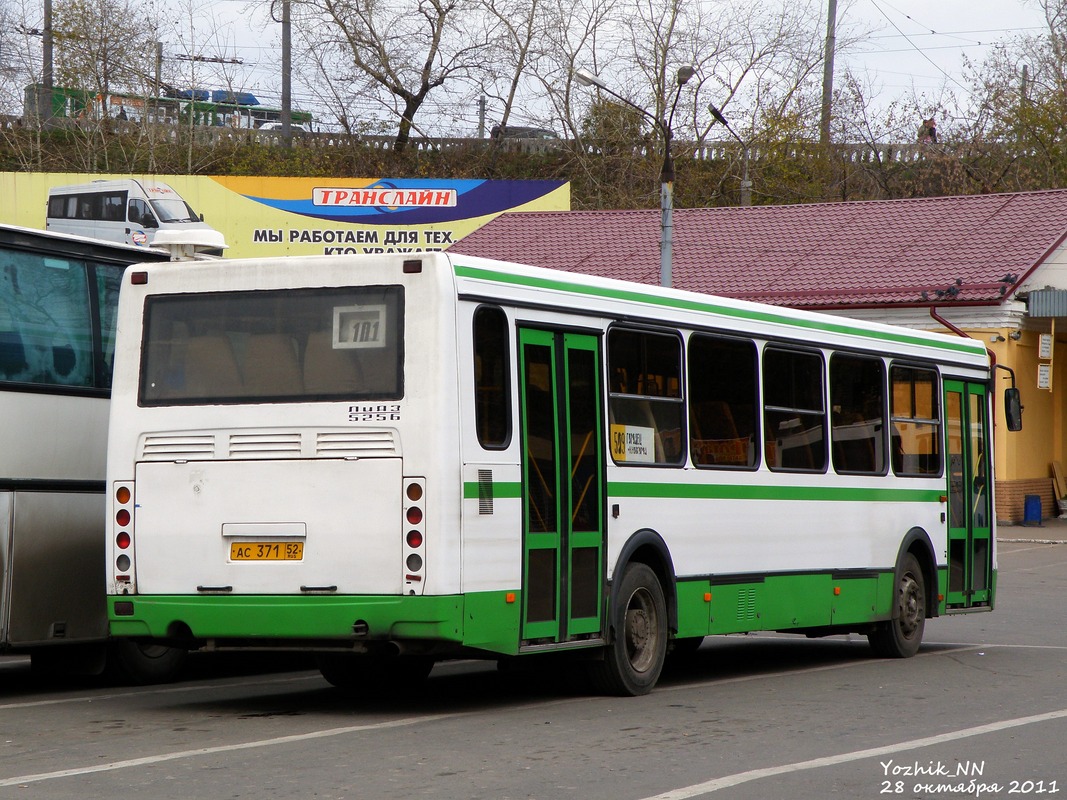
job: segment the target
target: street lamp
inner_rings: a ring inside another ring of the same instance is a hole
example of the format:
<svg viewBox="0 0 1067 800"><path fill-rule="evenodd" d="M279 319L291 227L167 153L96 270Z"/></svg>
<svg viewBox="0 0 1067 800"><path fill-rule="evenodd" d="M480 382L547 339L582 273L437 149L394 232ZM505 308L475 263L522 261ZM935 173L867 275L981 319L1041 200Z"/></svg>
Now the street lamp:
<svg viewBox="0 0 1067 800"><path fill-rule="evenodd" d="M674 164L671 152L671 141L673 136L671 125L682 87L695 75L695 68L690 65L684 65L677 70L675 96L669 112L665 118L659 118L609 88L597 75L583 68L574 69L574 76L578 83L584 86L595 86L636 111L651 121L659 130L664 140L664 158L660 176L661 190L661 228L660 249L661 253L660 280L662 286L672 286L673 204L673 184L675 176Z"/></svg>
<svg viewBox="0 0 1067 800"><path fill-rule="evenodd" d="M749 179L749 145L737 135L719 109L713 104L709 104L708 108L715 120L724 126L727 130L741 145L743 149L743 174L740 186L741 194L741 206L751 206L751 193L752 183Z"/></svg>

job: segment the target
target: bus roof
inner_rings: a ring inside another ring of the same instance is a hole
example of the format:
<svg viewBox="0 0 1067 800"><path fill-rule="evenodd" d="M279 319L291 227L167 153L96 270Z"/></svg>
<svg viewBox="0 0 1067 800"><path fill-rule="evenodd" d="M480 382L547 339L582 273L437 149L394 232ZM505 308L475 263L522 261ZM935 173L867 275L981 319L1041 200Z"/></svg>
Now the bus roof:
<svg viewBox="0 0 1067 800"><path fill-rule="evenodd" d="M581 274L441 252L279 257L260 259L227 259L223 264L182 264L182 291L195 291L211 284L208 270L225 270L225 289L238 289L242 269L256 265L250 274L261 280L275 269L286 273L285 285L323 285L323 281L344 281L359 272L345 273L354 265L374 260L399 262L418 259L431 269L447 269L454 277L456 294L502 305L535 306L572 314L576 308L589 315L698 328L714 328L773 338L841 344L905 356L954 363L974 369L989 370L989 354L984 344L977 340L834 315ZM151 271L169 272L167 266L152 266Z"/></svg>
<svg viewBox="0 0 1067 800"><path fill-rule="evenodd" d="M100 239L0 223L0 243L7 247L30 250L46 250L79 256L92 257L103 260L113 260L128 263L163 261L170 261L170 254L164 249L137 246Z"/></svg>
<svg viewBox="0 0 1067 800"><path fill-rule="evenodd" d="M854 319L838 315L770 305L700 293L537 267L517 265L455 254L450 256L462 293L478 294L477 287L491 285L495 295L506 296L517 302L533 302L581 308L591 313L606 312L610 304L621 302L635 309L644 309L647 317L669 318L672 323L699 325L703 315L717 316L724 324L745 325L746 332L810 337L814 333L829 338L854 338L891 345L895 350L919 348L925 357L964 362L970 367L989 368L988 350L982 342L953 335Z"/></svg>

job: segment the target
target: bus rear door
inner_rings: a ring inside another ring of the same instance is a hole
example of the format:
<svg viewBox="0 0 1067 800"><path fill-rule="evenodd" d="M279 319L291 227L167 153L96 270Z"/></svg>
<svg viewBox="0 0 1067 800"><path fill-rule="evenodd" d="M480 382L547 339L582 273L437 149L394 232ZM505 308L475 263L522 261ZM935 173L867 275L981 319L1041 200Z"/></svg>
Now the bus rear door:
<svg viewBox="0 0 1067 800"><path fill-rule="evenodd" d="M567 332L522 328L519 332L522 421L522 453L524 538L522 642L525 646L545 645L598 637L601 632L604 545L602 408L600 384L600 343L598 337Z"/></svg>

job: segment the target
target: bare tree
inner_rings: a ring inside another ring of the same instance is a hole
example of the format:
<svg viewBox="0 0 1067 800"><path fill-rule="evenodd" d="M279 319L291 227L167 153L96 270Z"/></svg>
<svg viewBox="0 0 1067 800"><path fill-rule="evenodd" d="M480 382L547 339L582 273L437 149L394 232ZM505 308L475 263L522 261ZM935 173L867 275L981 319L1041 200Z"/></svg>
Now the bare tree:
<svg viewBox="0 0 1067 800"><path fill-rule="evenodd" d="M493 65L485 83L484 92L502 105L499 120L501 128L507 125L520 90L525 87L527 95L535 93L536 87L530 85L531 74L546 52L547 34L550 24L546 8L547 0L482 0L490 25L488 47L488 63ZM524 108L524 121L530 121L529 110ZM524 106L533 98L524 97Z"/></svg>
<svg viewBox="0 0 1067 800"><path fill-rule="evenodd" d="M401 151L410 139L416 116L431 91L441 89L447 92L474 79L484 66L487 41L484 19L475 0L400 0L391 4L373 0L296 0L293 9L294 24L306 43L316 45L323 54L320 58L324 64L330 60L325 51L332 50L337 62L345 63L349 68L331 75L331 80L351 81L368 93L378 96L398 120L395 148Z"/></svg>
<svg viewBox="0 0 1067 800"><path fill-rule="evenodd" d="M105 96L113 90L128 90L141 88L152 71L152 55L158 36L156 21L160 17L149 0L63 0L54 5L53 28L56 60L55 73L57 84L81 89Z"/></svg>

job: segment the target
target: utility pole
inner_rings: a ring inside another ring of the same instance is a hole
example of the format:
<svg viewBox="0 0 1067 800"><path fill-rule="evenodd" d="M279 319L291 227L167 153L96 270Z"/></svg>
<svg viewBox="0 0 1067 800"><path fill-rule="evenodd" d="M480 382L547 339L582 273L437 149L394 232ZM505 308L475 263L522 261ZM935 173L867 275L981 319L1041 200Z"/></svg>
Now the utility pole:
<svg viewBox="0 0 1067 800"><path fill-rule="evenodd" d="M43 127L50 127L53 119L53 91L54 87L53 68L52 0L44 0L44 16L42 38L42 88L38 95L37 110L40 123Z"/></svg>
<svg viewBox="0 0 1067 800"><path fill-rule="evenodd" d="M824 56L824 62L820 135L820 144L827 145L830 141L831 115L831 105L833 85L834 53L835 49L837 0L828 0L827 29Z"/></svg>
<svg viewBox="0 0 1067 800"><path fill-rule="evenodd" d="M290 0L282 0L282 60L281 93L281 109L280 120L282 127L282 138L286 147L292 147L291 112L291 35L290 12Z"/></svg>

